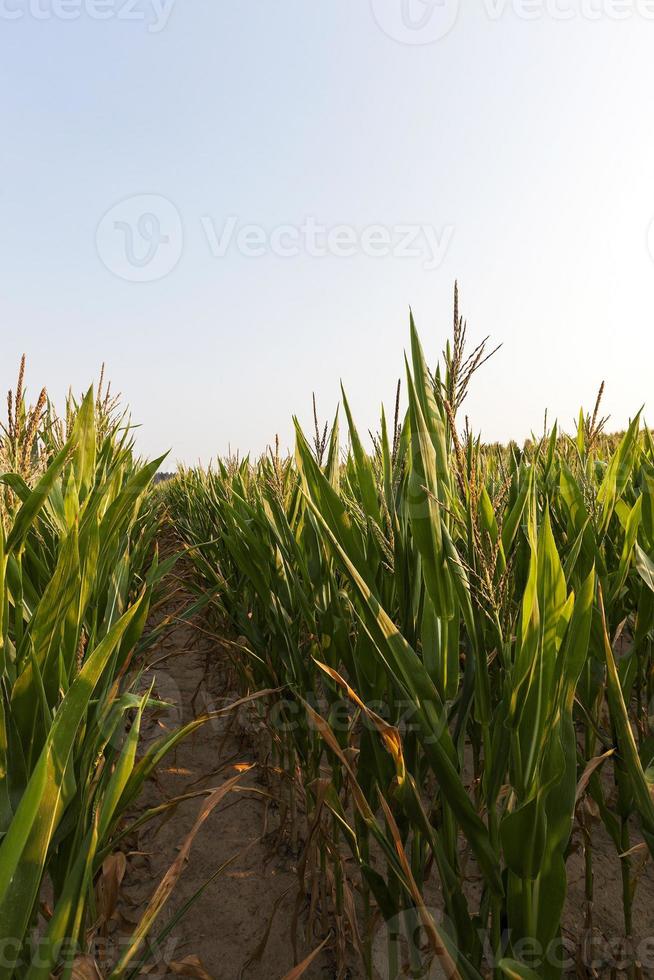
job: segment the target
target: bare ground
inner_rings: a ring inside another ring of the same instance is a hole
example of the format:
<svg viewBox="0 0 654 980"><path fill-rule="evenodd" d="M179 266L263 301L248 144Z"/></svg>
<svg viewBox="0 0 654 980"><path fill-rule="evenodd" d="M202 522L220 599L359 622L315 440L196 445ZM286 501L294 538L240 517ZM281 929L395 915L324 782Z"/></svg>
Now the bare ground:
<svg viewBox="0 0 654 980"><path fill-rule="evenodd" d="M266 785L262 778L251 747L228 716L205 724L177 747L150 782L140 806L144 809L197 789L219 787L240 772L239 791L232 790L206 819L194 841L188 863L152 935L156 935L220 866L234 860L208 887L166 938L156 973L171 976L179 967L166 969L164 964L196 956L210 977L235 980L242 974L248 980L281 980L294 966L290 928L298 887L294 858L276 832L279 822ZM203 633L199 624L174 626L158 649L150 652L151 663L167 654L167 659L156 667L156 695L181 707L150 721L144 733L146 740L206 712L237 700L237 694L224 687L226 657L218 642ZM175 859L205 800L201 797L181 804L158 831L155 825L145 826L128 859L128 868L122 887L122 913L127 922L138 922L155 887ZM323 951L303 975L311 980L333 976L330 954ZM300 938L298 953L301 960L319 944L319 938L310 946ZM272 919L265 949L260 948ZM259 958L244 966L259 950Z"/></svg>

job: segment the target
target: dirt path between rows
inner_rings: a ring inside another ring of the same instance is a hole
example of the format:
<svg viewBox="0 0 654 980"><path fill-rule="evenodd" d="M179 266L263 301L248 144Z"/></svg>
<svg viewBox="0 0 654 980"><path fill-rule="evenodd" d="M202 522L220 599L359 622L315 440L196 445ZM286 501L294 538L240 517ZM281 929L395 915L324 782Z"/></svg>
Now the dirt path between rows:
<svg viewBox="0 0 654 980"><path fill-rule="evenodd" d="M188 863L152 935L157 937L162 929L218 868L235 856L233 863L212 882L165 940L163 960L151 975L173 976L180 961L197 956L205 971L216 980L237 980L247 959L256 952L274 915L264 952L243 973L244 980L281 980L294 966L290 928L297 892L294 858L277 838L278 818L248 739L229 716L205 724L172 752L149 783L138 807L145 809L182 794L220 786L241 771L240 792L231 791L204 822L192 846ZM145 742L210 710L219 709L239 698L230 685L229 662L225 646L206 631L206 625L200 617L191 624L173 625L160 642L148 651L148 661L156 666L143 680L148 684L155 678L155 696L178 707L144 723ZM201 797L182 803L161 827L156 823L144 827L133 844L121 893L121 912L125 927L138 922L155 887L173 862L207 797ZM329 955L323 951L303 975L310 980L334 976ZM319 943L315 940L312 947L299 945L301 960Z"/></svg>

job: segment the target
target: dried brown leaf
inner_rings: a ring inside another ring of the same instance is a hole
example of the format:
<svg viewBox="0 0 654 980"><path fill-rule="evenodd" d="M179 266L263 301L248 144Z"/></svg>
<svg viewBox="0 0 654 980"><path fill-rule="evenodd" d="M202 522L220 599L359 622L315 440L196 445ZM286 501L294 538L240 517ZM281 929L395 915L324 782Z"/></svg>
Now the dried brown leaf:
<svg viewBox="0 0 654 980"><path fill-rule="evenodd" d="M285 975L281 980L298 980L302 976L317 957L325 946L329 939L329 935L323 941L315 950L298 965Z"/></svg>
<svg viewBox="0 0 654 980"><path fill-rule="evenodd" d="M102 980L102 975L94 958L88 955L82 955L75 958L72 968L71 980Z"/></svg>
<svg viewBox="0 0 654 980"><path fill-rule="evenodd" d="M172 961L167 964L168 968L174 973L179 976L190 977L196 978L196 980L213 980L213 978L204 967L197 955L189 955L178 961Z"/></svg>

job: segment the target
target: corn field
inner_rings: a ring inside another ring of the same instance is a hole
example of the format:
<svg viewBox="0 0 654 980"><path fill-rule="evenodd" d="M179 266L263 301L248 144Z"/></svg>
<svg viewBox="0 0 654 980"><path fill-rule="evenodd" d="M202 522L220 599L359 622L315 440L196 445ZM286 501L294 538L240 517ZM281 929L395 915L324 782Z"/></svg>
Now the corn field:
<svg viewBox="0 0 654 980"><path fill-rule="evenodd" d="M654 442L639 413L620 437L605 435L599 398L592 414L580 414L574 435L554 427L520 447L485 446L458 417L474 373L489 355L484 344L468 355L457 301L452 338L434 372L427 364L413 320L406 371L407 410L389 420L383 413L369 452L342 392L343 416L307 435L296 421L296 455L283 460L275 449L259 461L228 459L207 470L183 470L165 489L170 518L189 551L197 593L213 595L211 616L232 631L231 658L242 695L269 688L277 692L256 705L261 758L278 775L283 820L298 851L299 889L333 948L339 976L347 976L347 959L354 951L363 976L528 977L558 978L568 970L563 933L570 854L583 853L585 927L593 928L594 840L600 824L613 842L622 898L614 923L627 951L626 976L645 975L633 942L632 902L654 848L652 700L652 631L654 627ZM376 937L380 921L386 923L382 965Z"/></svg>
<svg viewBox="0 0 654 980"><path fill-rule="evenodd" d="M469 354L456 297L452 337L434 371L428 365L412 318L405 374L391 418L382 412L378 431L363 438L344 392L334 421L307 434L295 420L295 455L221 460L208 469L183 469L153 490L162 458L146 464L136 456L131 424L102 386L68 402L61 420L43 390L34 408L26 407L22 365L0 446L0 940L0 978L131 978L147 972L151 954L166 932L152 931L188 853L193 832L132 933L117 952L105 944L124 867L123 843L137 827L167 815L179 799L135 813L135 804L167 753L211 718L206 713L143 743L143 719L163 707L143 666L167 621L151 626L151 614L165 603L181 557L191 598L180 616L202 614L205 633L221 637L262 774L297 873L296 912L288 926L299 978L326 948L336 977L545 978L609 975L582 969L577 936L570 934L570 868L573 855L582 863L583 901L575 920L592 933L599 831L611 841L621 900L614 917L627 977L648 976L633 905L654 854L653 638L654 632L654 441L639 412L619 437L606 434L600 392L593 413L581 412L572 435L548 426L524 445L486 445L461 418L467 392L490 353L484 342ZM219 803L237 777L209 795L202 814ZM301 960L300 933L315 953Z"/></svg>

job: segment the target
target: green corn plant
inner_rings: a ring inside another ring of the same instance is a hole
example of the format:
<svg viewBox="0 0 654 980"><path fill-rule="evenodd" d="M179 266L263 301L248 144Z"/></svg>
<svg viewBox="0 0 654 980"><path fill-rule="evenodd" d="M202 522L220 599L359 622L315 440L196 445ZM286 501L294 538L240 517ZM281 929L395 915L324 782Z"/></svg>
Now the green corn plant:
<svg viewBox="0 0 654 980"><path fill-rule="evenodd" d="M8 463L14 465L26 417L38 422L28 439L36 464L0 473L4 490L0 536L0 940L3 952L0 976L46 978L53 974L70 977L77 956L86 955L97 920L95 884L103 863L124 831L124 816L159 759L185 732L174 732L136 759L144 710L158 704L149 691L142 692L136 660L151 602L172 561L159 562L156 541L161 512L148 491L161 459L144 465L135 458L130 432L120 420L108 421L109 403L95 401L92 389L81 401L69 400L67 431L58 431L41 398L37 414L26 413L21 394L22 374L10 414ZM39 911L46 882L51 915L44 922Z"/></svg>
<svg viewBox="0 0 654 980"><path fill-rule="evenodd" d="M303 825L292 837L306 841L300 855L300 895L320 889L324 933L335 923L338 969L347 968L341 942L349 941L360 954L366 975L373 976L372 948L365 939L378 916L410 935L417 924L426 929L428 950L449 976L560 976L562 933L573 831L581 834L586 864L587 925L592 925L593 826L584 816L584 800L595 807L616 848L616 874L622 875L625 938L633 936L633 894L639 878L630 856L635 820L647 848L652 846L651 772L654 750L650 721L654 611L654 445L638 414L621 437L605 435L599 396L593 415L580 414L576 435L568 437L555 425L521 446L486 445L456 421L471 379L488 355L483 344L468 356L456 296L453 338L436 370L430 371L412 318L406 372L407 409L389 428L385 411L368 453L342 391L350 448L341 450L339 417L309 440L296 420L296 456L222 461L208 471L184 470L164 490L169 520L189 551L198 594L210 597L216 630L230 624L232 660L244 695L267 689L278 692L256 703L268 756L283 781L282 819ZM357 922L344 849L359 869L362 923ZM435 922L426 902L430 870L438 876L442 922ZM388 976L403 976L396 943L389 944ZM480 886L473 892L465 869L472 858Z"/></svg>

